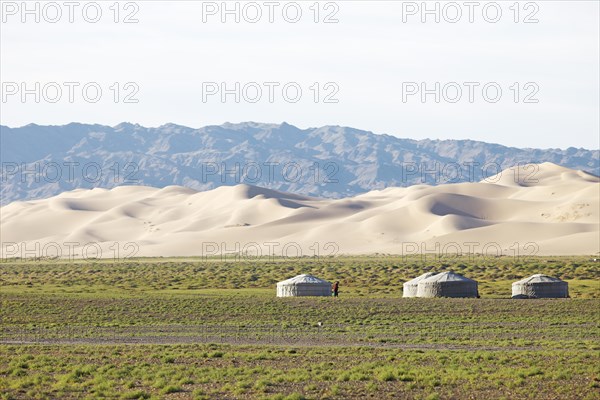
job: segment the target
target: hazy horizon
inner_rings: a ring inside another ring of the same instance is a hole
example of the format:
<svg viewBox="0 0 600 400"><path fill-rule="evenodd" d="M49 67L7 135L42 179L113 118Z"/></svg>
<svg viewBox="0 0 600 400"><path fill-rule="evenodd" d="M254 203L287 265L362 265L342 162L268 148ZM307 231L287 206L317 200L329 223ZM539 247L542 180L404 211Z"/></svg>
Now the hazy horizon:
<svg viewBox="0 0 600 400"><path fill-rule="evenodd" d="M119 12L100 2L101 20L91 23L82 18L82 7L75 10L71 24L64 8L61 20L52 23L54 9L41 13L39 24L20 10L5 12L0 41L1 70L4 94L1 121L3 125L23 125L34 119L43 125L67 123L75 119L113 126L122 120L134 120L145 126L158 126L169 120L188 126L219 125L222 121L281 120L302 128L335 124L416 139L435 138L442 139L465 138L517 147L546 148L599 148L599 2L519 2L517 9L509 2L484 2L474 9L470 23L469 9L460 3L434 2L438 15L426 14L418 2L332 2L308 3L281 2L273 13L273 23L267 19L269 10L261 3L244 2L228 3L240 12L228 15L218 2L140 2L122 3ZM96 103L84 100L83 86L91 84L87 95L93 98L96 88L103 92ZM18 96L35 87L40 84L41 100L36 102L33 94ZM296 23L292 12L297 8L301 15ZM252 22L257 10L263 19ZM73 87L73 102L67 97ZM54 102L58 89L63 95ZM457 11L462 17L453 23Z"/></svg>

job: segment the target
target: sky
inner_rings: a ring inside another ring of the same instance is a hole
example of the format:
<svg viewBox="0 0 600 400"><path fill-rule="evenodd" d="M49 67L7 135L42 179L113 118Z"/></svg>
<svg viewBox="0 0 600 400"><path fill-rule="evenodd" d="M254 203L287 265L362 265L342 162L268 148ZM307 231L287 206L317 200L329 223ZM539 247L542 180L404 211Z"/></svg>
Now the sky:
<svg viewBox="0 0 600 400"><path fill-rule="evenodd" d="M0 124L16 127L28 124L59 125L74 122L114 125L126 121L152 127L172 123L193 127L244 121L287 123L303 128L342 125L405 138L472 139L518 147L553 148L581 147L599 149L599 46L599 1L561 1L435 2L379 1L264 1L248 2L172 1L72 2L29 2L1 1L0 50L0 79L1 83Z"/></svg>

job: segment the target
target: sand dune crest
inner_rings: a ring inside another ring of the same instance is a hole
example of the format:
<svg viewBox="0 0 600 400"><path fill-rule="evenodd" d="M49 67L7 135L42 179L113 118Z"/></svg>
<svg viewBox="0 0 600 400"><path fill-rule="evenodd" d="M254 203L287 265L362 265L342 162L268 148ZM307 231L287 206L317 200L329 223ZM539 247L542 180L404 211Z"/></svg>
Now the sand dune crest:
<svg viewBox="0 0 600 400"><path fill-rule="evenodd" d="M387 188L340 200L318 199L247 185L222 187L206 192L197 192L188 188L171 186L160 189L148 187L128 186L111 189L75 190L47 199L12 203L0 209L0 232L2 240L2 258L39 255L84 256L85 245L104 257L114 257L116 249L134 248L136 256L174 256L213 255L235 252L282 255L293 247L294 255L380 253L411 254L418 251L433 252L479 252L513 254L518 250L524 254L598 254L600 250L600 179L593 175L548 163L511 168L481 182L430 186L422 185L405 188ZM56 247L63 249L63 254L57 253Z"/></svg>

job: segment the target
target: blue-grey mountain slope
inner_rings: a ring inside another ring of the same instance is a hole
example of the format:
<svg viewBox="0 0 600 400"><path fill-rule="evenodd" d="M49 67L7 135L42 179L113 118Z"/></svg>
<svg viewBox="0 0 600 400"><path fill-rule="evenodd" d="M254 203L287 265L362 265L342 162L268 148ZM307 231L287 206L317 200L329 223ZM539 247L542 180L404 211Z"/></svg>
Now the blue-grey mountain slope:
<svg viewBox="0 0 600 400"><path fill-rule="evenodd" d="M123 123L114 127L73 123L62 126L41 126L33 124L18 128L0 127L0 155L2 163L2 182L0 196L3 205L18 200L46 198L74 188L111 187L134 184L160 187L179 185L199 190L208 190L219 186L245 183L298 194L319 197L340 198L387 187L478 181L518 164L549 162L599 175L599 151L582 149L521 149L470 140L413 140L337 126L303 129L287 124L268 124L248 122L195 129L171 124L149 129L135 124Z"/></svg>

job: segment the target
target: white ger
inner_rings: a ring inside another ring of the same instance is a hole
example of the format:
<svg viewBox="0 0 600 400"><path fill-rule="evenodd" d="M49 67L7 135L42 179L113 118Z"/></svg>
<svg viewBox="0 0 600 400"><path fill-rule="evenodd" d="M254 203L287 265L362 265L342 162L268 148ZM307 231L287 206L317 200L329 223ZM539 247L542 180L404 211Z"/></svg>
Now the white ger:
<svg viewBox="0 0 600 400"><path fill-rule="evenodd" d="M331 288L332 286L330 282L313 276L308 274L303 274L277 283L277 297L313 296L332 296Z"/></svg>
<svg viewBox="0 0 600 400"><path fill-rule="evenodd" d="M569 297L568 287L568 283L557 278L541 274L536 274L529 277L513 283L512 286L512 298L565 298Z"/></svg>
<svg viewBox="0 0 600 400"><path fill-rule="evenodd" d="M417 297L455 297L459 298L470 297L479 297L478 290L478 283L459 274L452 272L443 272L419 281L417 288Z"/></svg>

